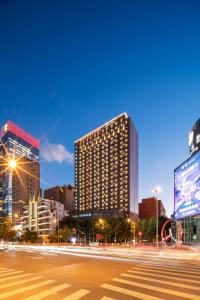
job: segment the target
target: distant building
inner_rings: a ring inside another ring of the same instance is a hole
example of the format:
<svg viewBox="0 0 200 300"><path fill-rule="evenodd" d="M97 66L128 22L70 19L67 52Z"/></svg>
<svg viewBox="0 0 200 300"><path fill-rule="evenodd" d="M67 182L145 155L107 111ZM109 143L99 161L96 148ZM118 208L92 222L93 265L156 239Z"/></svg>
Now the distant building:
<svg viewBox="0 0 200 300"><path fill-rule="evenodd" d="M81 217L94 216L103 216L120 215L124 216L137 215L138 211L138 134L130 118L126 113L123 113L95 130L89 133L75 142L75 199L74 206L76 215Z"/></svg>
<svg viewBox="0 0 200 300"><path fill-rule="evenodd" d="M58 202L58 201L46 199L38 198L40 199L36 201L34 197L29 203L28 205L24 206L23 216L21 218L21 223L24 233L28 228L28 230L37 232L38 233L38 237L42 239L47 239L49 235L50 234L54 231L58 225L58 222L62 220L66 215L66 211L64 209L64 205Z"/></svg>
<svg viewBox="0 0 200 300"><path fill-rule="evenodd" d="M139 203L139 218L142 219L156 218L157 216L157 204L158 206L158 217L165 216L166 216L166 211L161 200L157 200L155 197L150 197L152 198L148 198L142 199L142 201L143 202Z"/></svg>
<svg viewBox="0 0 200 300"><path fill-rule="evenodd" d="M10 121L7 122L0 131L0 217L5 216L11 217L18 216L18 222L22 212L22 208L26 203L27 205L30 198L34 197L38 198L40 186L40 175L39 152L39 148L40 144L38 140ZM10 162L17 164L13 168Z"/></svg>
<svg viewBox="0 0 200 300"><path fill-rule="evenodd" d="M74 187L71 185L65 185L61 186L57 186L44 190L44 198L46 199L55 200L63 204L64 205L64 209L71 213L72 211L74 199Z"/></svg>

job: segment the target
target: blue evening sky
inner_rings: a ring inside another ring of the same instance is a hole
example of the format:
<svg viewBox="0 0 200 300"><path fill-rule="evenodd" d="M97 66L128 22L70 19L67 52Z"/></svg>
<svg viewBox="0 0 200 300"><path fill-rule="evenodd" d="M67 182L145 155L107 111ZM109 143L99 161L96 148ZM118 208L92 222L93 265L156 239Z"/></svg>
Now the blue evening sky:
<svg viewBox="0 0 200 300"><path fill-rule="evenodd" d="M163 191L161 197L169 215L173 210L173 169L188 157L188 131L200 115L200 2L196 0L165 1L121 0L80 1L54 0L0 0L0 84L1 124L10 119L37 137L41 138L43 153L46 148L50 151L41 163L42 186L46 188L53 185L73 183L73 165L70 160L73 152L73 141L122 112L126 111L131 117L139 133L139 168L140 198L151 196L152 187L157 184L161 184Z"/></svg>

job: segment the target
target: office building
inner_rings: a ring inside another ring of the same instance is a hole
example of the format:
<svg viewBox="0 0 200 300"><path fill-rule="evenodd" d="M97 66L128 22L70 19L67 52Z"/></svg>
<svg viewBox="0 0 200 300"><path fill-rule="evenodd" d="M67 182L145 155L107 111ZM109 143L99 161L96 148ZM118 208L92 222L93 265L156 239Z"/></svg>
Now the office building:
<svg viewBox="0 0 200 300"><path fill-rule="evenodd" d="M198 120L193 127L189 134L190 157L178 166L174 171L174 218L180 221L182 225L183 229L183 243L188 244L196 243L200 243L200 120Z"/></svg>
<svg viewBox="0 0 200 300"><path fill-rule="evenodd" d="M61 186L57 186L44 190L44 198L47 199L55 200L63 204L64 205L64 209L68 211L70 214L72 211L72 210L74 199L74 187L71 185L65 185Z"/></svg>
<svg viewBox="0 0 200 300"><path fill-rule="evenodd" d="M143 202L139 203L139 219L143 219L156 218L157 216L157 208L158 210L158 217L165 216L166 216L166 211L163 204L161 200L154 198L156 197L150 197L152 198L148 198L142 199L142 201Z"/></svg>
<svg viewBox="0 0 200 300"><path fill-rule="evenodd" d="M17 218L18 222L24 205L28 203L29 199L34 196L38 199L40 186L40 175L39 152L39 141L10 121L8 121L3 127L0 134L0 217L4 216L8 216L12 218Z"/></svg>
<svg viewBox="0 0 200 300"><path fill-rule="evenodd" d="M75 216L111 216L115 215L128 216L132 215L134 216L138 214L138 137L137 132L130 118L126 113L125 112L86 135L75 142L75 195L74 208L76 212Z"/></svg>
<svg viewBox="0 0 200 300"><path fill-rule="evenodd" d="M23 214L21 218L21 225L24 232L27 230L33 231L38 233L38 237L43 240L47 240L50 234L54 231L55 231L58 224L67 214L65 210L64 209L64 205L54 200L45 199L41 198L37 199L34 198L30 200L28 205L24 206L23 213Z"/></svg>

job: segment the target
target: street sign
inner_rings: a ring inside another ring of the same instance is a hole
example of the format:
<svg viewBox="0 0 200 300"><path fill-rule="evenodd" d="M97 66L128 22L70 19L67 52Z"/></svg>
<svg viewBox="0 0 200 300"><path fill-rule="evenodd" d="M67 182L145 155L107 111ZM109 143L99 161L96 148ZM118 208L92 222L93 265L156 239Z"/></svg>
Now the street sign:
<svg viewBox="0 0 200 300"><path fill-rule="evenodd" d="M138 236L138 237L142 237L143 235L142 231L140 230L139 229Z"/></svg>
<svg viewBox="0 0 200 300"><path fill-rule="evenodd" d="M103 235L101 234L96 234L96 238L97 240L102 239L103 239Z"/></svg>

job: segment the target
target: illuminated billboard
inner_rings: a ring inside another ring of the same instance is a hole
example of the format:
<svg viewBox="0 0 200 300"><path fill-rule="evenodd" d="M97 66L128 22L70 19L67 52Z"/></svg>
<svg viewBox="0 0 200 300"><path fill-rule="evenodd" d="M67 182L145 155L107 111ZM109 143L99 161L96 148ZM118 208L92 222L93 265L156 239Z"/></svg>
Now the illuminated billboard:
<svg viewBox="0 0 200 300"><path fill-rule="evenodd" d="M190 158L177 168L175 169L174 178L174 205L175 219L179 219L191 216L200 214L200 151L199 151Z"/></svg>

